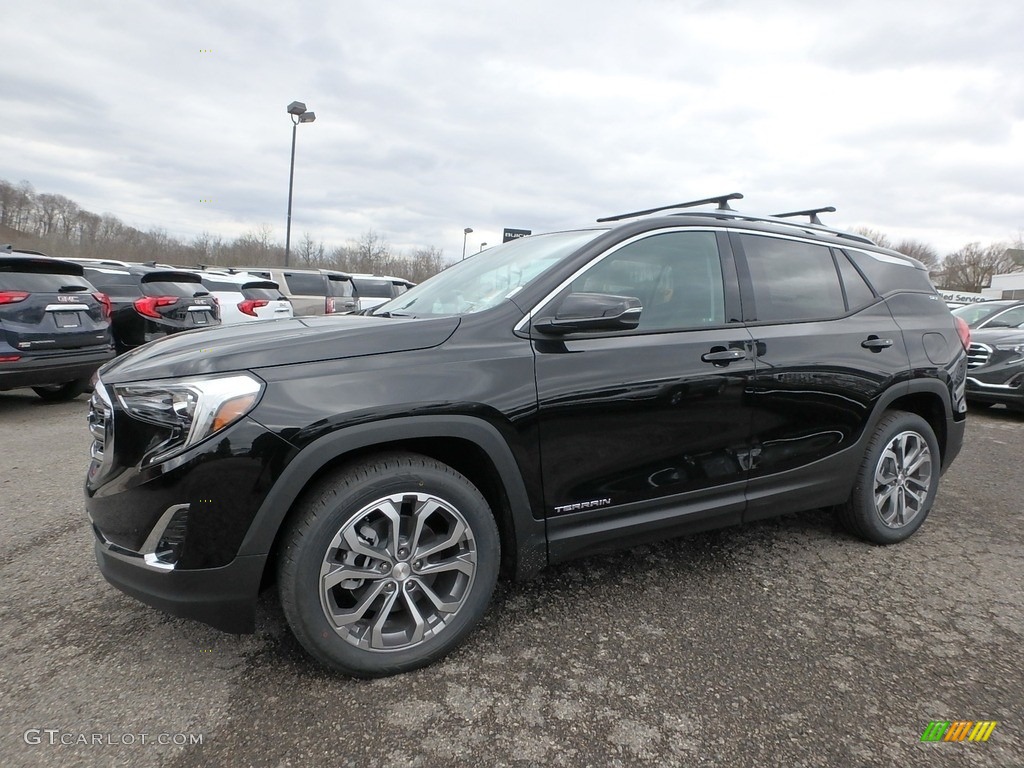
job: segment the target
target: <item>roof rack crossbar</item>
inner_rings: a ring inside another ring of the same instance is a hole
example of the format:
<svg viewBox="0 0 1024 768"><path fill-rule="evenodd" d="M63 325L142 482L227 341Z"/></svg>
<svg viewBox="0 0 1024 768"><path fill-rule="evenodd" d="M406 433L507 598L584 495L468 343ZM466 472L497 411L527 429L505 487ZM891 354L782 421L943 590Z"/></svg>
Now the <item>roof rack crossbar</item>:
<svg viewBox="0 0 1024 768"><path fill-rule="evenodd" d="M836 208L832 206L827 206L814 209L808 209L783 213L773 214L774 218L786 218L802 216L809 216L809 223L823 226L818 216L819 213L831 213L836 212Z"/></svg>
<svg viewBox="0 0 1024 768"><path fill-rule="evenodd" d="M837 237L871 245L876 245L871 239L858 234L836 229L820 224L795 222L775 216L758 216L745 214L733 211L721 211L717 210L710 212L680 212L671 215L677 216L700 217L756 222L762 222L787 226L807 232L824 232Z"/></svg>
<svg viewBox="0 0 1024 768"><path fill-rule="evenodd" d="M615 221L642 216L663 211L677 209L694 207L714 203L718 204L717 210L728 211L734 210L728 205L728 201L742 199L743 195L737 192L729 194L658 207L634 212L599 218L596 221L600 223Z"/></svg>

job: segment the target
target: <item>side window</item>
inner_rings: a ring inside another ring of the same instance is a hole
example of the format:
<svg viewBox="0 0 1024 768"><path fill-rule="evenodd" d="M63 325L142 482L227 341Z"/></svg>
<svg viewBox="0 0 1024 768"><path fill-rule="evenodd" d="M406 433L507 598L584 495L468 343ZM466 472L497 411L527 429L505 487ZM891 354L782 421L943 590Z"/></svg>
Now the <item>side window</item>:
<svg viewBox="0 0 1024 768"><path fill-rule="evenodd" d="M872 303L875 299L874 292L846 255L838 250L835 255L839 268L847 301L847 309L851 311L860 309Z"/></svg>
<svg viewBox="0 0 1024 768"><path fill-rule="evenodd" d="M724 291L721 264L714 234L709 232L673 232L651 236L625 246L607 256L573 282L569 291L629 296L639 298L643 306L638 330L649 331L725 325Z"/></svg>
<svg viewBox="0 0 1024 768"><path fill-rule="evenodd" d="M838 274L829 247L770 237L751 235L739 235L752 280L757 321L778 322L829 318L845 314L846 310Z"/></svg>

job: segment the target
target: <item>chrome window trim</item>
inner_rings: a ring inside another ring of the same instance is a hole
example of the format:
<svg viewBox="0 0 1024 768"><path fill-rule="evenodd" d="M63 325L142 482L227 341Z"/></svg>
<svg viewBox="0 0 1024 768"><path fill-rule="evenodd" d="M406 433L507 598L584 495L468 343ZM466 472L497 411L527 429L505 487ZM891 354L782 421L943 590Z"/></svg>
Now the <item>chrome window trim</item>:
<svg viewBox="0 0 1024 768"><path fill-rule="evenodd" d="M855 251L882 262L896 264L913 269L913 264L909 261L893 256L871 252L854 246L824 242L811 236L806 236L769 232L741 227L713 226L688 226L684 225L646 231L621 242L589 262L571 275L531 308L526 314L514 327L514 332L522 332L532 321L535 315L541 310L571 283L587 270L620 249L648 237L675 232L718 232L755 235L810 244L826 248L840 248L846 251Z"/></svg>

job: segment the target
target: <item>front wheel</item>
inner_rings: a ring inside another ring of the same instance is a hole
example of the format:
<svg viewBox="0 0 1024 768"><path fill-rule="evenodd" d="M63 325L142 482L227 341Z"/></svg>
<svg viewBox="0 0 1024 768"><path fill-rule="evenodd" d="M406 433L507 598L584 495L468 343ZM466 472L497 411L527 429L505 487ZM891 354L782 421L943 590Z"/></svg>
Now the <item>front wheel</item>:
<svg viewBox="0 0 1024 768"><path fill-rule="evenodd" d="M934 432L924 418L908 412L894 411L885 415L880 421L864 455L850 498L839 510L843 522L850 531L872 543L891 544L905 540L921 526L929 513L937 491L940 471L940 452Z"/></svg>
<svg viewBox="0 0 1024 768"><path fill-rule="evenodd" d="M422 667L444 656L462 642L484 614L496 583L501 545L495 520L486 500L466 478L448 466L419 454L397 453L373 458L329 475L317 484L297 509L285 536L278 562L279 593L286 618L298 641L323 664L355 677L381 677Z"/></svg>

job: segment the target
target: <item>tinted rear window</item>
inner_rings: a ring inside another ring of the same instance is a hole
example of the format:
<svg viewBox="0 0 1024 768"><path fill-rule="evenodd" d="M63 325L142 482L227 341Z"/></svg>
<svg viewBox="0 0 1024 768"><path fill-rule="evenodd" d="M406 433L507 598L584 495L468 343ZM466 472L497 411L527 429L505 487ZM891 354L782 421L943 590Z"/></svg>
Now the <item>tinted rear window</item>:
<svg viewBox="0 0 1024 768"><path fill-rule="evenodd" d="M846 313L844 298L838 274L829 248L813 244L770 237L743 234L738 236L743 248L752 280L758 321L779 322L819 319L840 316Z"/></svg>
<svg viewBox="0 0 1024 768"><path fill-rule="evenodd" d="M334 278L333 277L328 280L330 295L336 297L349 297L353 296L353 285L351 280Z"/></svg>
<svg viewBox="0 0 1024 768"><path fill-rule="evenodd" d="M310 273L291 273L285 272L284 275L291 293L295 295L307 295L326 296L327 292L326 281L323 275Z"/></svg>
<svg viewBox="0 0 1024 768"><path fill-rule="evenodd" d="M357 288L361 297L384 298L391 298L398 293L393 294L393 285L390 281L353 278Z"/></svg>
<svg viewBox="0 0 1024 768"><path fill-rule="evenodd" d="M196 295L208 295L207 289L200 283L156 282L147 282L142 284L142 288L145 294L149 296L171 296L191 298Z"/></svg>
<svg viewBox="0 0 1024 768"><path fill-rule="evenodd" d="M92 291L93 288L84 278L72 275L12 272L0 271L0 290L7 290L26 291L31 293L60 292L63 288L64 292Z"/></svg>
<svg viewBox="0 0 1024 768"><path fill-rule="evenodd" d="M213 280L204 277L202 280L202 284L208 291L231 292L240 293L240 286L236 283Z"/></svg>
<svg viewBox="0 0 1024 768"><path fill-rule="evenodd" d="M242 288L242 293L245 299L259 300L258 299L277 301L275 300L287 299L279 289L262 287L250 287L246 286Z"/></svg>
<svg viewBox="0 0 1024 768"><path fill-rule="evenodd" d="M85 274L90 283L100 291L113 296L141 296L142 293L138 283L138 278L126 272L109 271L86 267Z"/></svg>

